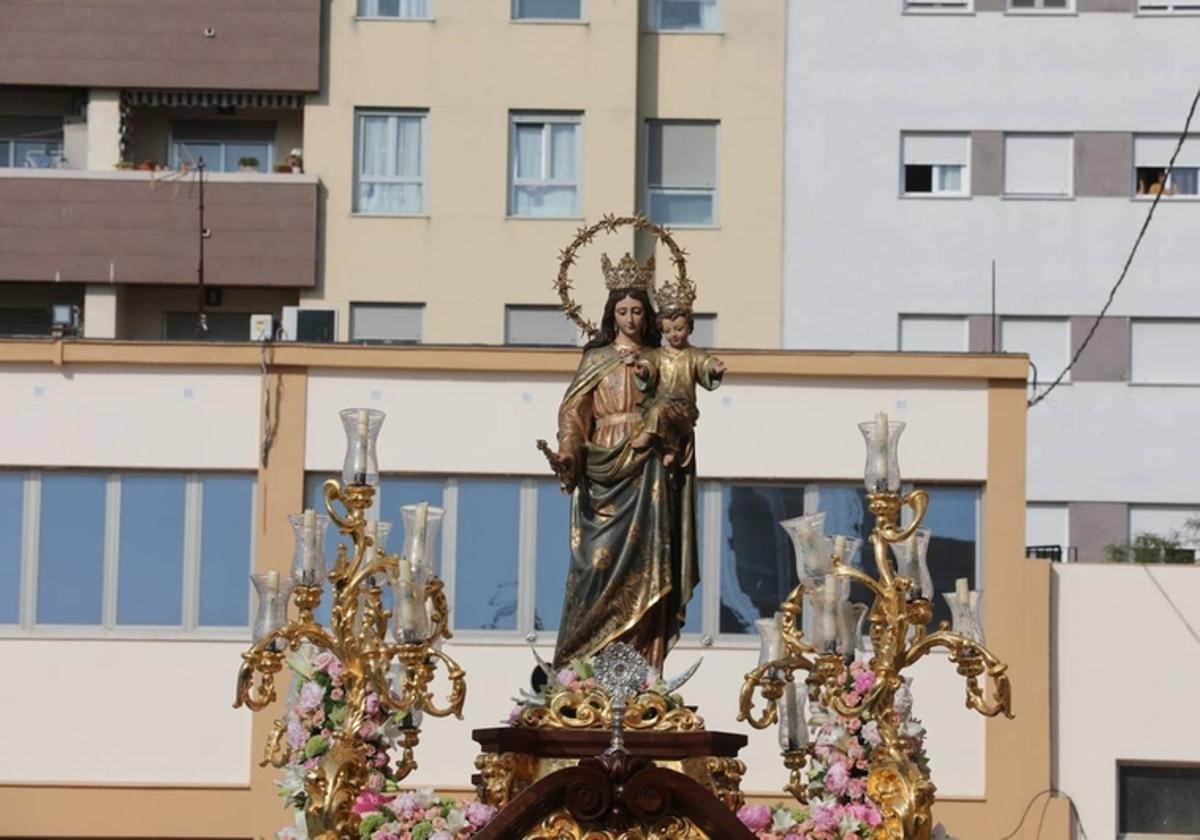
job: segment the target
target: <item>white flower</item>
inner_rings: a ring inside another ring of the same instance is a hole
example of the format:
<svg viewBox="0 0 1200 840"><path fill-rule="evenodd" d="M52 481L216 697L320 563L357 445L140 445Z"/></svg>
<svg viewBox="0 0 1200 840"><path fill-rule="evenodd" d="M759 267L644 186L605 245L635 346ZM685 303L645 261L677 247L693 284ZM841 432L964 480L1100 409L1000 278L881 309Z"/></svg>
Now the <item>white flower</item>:
<svg viewBox="0 0 1200 840"><path fill-rule="evenodd" d="M773 830L781 834L785 834L787 829L797 824L796 821L787 808L779 808L773 815L772 824Z"/></svg>
<svg viewBox="0 0 1200 840"><path fill-rule="evenodd" d="M414 792L416 800L422 809L426 809L436 802L436 798L432 788L421 788Z"/></svg>
<svg viewBox="0 0 1200 840"><path fill-rule="evenodd" d="M464 811L455 808L450 810L446 817L447 827L451 832L455 833L468 826Z"/></svg>

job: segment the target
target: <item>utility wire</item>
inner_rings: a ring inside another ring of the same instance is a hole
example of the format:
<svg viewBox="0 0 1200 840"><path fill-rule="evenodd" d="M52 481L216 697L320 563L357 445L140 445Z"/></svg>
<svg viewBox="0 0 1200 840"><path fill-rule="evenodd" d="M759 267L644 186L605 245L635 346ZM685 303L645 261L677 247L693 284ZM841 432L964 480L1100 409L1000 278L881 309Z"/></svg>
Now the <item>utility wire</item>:
<svg viewBox="0 0 1200 840"><path fill-rule="evenodd" d="M1173 171L1176 160L1188 135L1190 126L1200 101L1200 89L1197 89L1180 136L1166 169L1161 187L1155 195L1139 232L1117 280L1110 291L1107 300L1092 324L1080 345L1075 351L1066 367L1046 389L1028 400L1027 406L1031 408L1037 405L1059 386L1074 366L1088 345L1113 302L1116 294L1126 277L1160 201L1166 190L1166 182Z"/></svg>
<svg viewBox="0 0 1200 840"><path fill-rule="evenodd" d="M1056 788L1051 787L1043 790L1034 795L1029 801L1017 826L1008 834L1004 835L1000 840L1012 840L1020 831L1033 807L1043 796L1047 796L1051 799L1061 797L1067 799L1077 829L1083 840L1088 840L1088 836L1083 827L1082 820L1073 798ZM1040 825L1038 834L1039 838L1041 831ZM1048 800L1046 806L1050 805Z"/></svg>

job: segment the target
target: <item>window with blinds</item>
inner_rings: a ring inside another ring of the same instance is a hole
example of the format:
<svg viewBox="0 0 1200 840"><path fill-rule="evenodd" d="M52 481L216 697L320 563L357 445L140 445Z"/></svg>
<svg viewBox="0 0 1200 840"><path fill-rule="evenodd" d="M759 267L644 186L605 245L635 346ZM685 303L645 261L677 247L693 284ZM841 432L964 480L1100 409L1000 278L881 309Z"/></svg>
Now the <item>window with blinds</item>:
<svg viewBox="0 0 1200 840"><path fill-rule="evenodd" d="M1152 196L1160 193L1165 197L1200 195L1200 137L1189 136L1184 142L1169 173L1168 168L1179 141L1177 137L1161 136L1141 136L1134 139L1135 195Z"/></svg>
<svg viewBox="0 0 1200 840"><path fill-rule="evenodd" d="M647 120L647 204L649 218L656 223L678 226L712 226L716 224L717 178L717 121L687 121Z"/></svg>
<svg viewBox="0 0 1200 840"><path fill-rule="evenodd" d="M904 133L902 137L902 193L906 195L965 196L970 194L969 177L970 142L968 134Z"/></svg>
<svg viewBox="0 0 1200 840"><path fill-rule="evenodd" d="M1030 196L1067 197L1073 194L1073 139L1072 135L1010 134L1004 137L1004 191L1006 195Z"/></svg>

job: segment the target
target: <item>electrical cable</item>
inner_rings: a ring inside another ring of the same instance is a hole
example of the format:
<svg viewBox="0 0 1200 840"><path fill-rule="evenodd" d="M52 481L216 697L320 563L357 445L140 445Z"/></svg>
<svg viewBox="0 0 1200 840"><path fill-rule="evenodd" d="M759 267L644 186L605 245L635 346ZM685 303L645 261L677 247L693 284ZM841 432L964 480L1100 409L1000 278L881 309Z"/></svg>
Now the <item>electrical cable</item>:
<svg viewBox="0 0 1200 840"><path fill-rule="evenodd" d="M1165 182L1174 169L1175 162L1187 137L1190 126L1200 101L1200 88L1198 88L1192 102L1181 134L1164 173L1162 188L1155 194L1144 221L1116 282L1110 291L1107 300L1065 368L1043 392L1035 395L1027 401L1027 407L1032 408L1041 402L1060 385L1076 363L1090 342L1113 302L1116 294L1126 277L1165 190Z"/></svg>

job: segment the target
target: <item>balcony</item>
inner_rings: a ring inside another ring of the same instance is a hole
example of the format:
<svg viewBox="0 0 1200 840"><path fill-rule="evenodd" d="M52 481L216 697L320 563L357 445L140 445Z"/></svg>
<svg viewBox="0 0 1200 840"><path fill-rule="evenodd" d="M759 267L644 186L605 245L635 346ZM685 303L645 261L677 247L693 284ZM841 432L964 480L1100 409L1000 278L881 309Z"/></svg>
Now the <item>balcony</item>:
<svg viewBox="0 0 1200 840"><path fill-rule="evenodd" d="M237 3L192 3L179 0L89 0L87 4L70 0L41 0L5 5L4 24L0 31L0 85L227 90L253 90L307 93L319 90L321 4L312 0L243 0Z"/></svg>
<svg viewBox="0 0 1200 840"><path fill-rule="evenodd" d="M199 185L194 174L169 176L151 172L0 168L0 281L189 285L197 282ZM313 288L316 275L317 178L306 175L215 173L204 176L205 226L211 233L205 244L205 282L215 286L238 287Z"/></svg>

